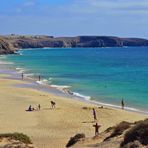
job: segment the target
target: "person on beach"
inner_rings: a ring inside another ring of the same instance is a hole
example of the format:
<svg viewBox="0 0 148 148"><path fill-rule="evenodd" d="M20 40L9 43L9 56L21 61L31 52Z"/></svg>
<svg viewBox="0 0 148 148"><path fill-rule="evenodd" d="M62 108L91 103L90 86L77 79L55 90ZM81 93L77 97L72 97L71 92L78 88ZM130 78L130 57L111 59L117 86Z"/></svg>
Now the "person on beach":
<svg viewBox="0 0 148 148"><path fill-rule="evenodd" d="M26 111L34 111L35 109L31 107L33 106L30 105Z"/></svg>
<svg viewBox="0 0 148 148"><path fill-rule="evenodd" d="M21 78L22 76L22 81L24 78L24 74L22 72Z"/></svg>
<svg viewBox="0 0 148 148"><path fill-rule="evenodd" d="M124 100L122 98L121 105L122 109L124 109L124 104L125 106Z"/></svg>
<svg viewBox="0 0 148 148"><path fill-rule="evenodd" d="M38 110L42 109L41 108L41 105L39 103L38 105Z"/></svg>
<svg viewBox="0 0 148 148"><path fill-rule="evenodd" d="M41 76L39 74L39 82L41 80Z"/></svg>
<svg viewBox="0 0 148 148"><path fill-rule="evenodd" d="M54 108L56 107L56 103L53 101L51 101L51 107Z"/></svg>
<svg viewBox="0 0 148 148"><path fill-rule="evenodd" d="M99 128L102 126L97 124L99 123L97 123L94 125L93 126L95 129L95 136L99 135Z"/></svg>
<svg viewBox="0 0 148 148"><path fill-rule="evenodd" d="M97 120L96 111L93 107L93 113L94 121L96 121Z"/></svg>

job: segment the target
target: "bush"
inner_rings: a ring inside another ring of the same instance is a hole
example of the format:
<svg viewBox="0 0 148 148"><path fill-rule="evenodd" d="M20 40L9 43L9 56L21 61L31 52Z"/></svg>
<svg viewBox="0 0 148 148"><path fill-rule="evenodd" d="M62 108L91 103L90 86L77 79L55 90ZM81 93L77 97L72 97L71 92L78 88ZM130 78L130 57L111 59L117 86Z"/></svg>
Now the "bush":
<svg viewBox="0 0 148 148"><path fill-rule="evenodd" d="M121 144L121 146L123 146L131 142L133 142L137 140L138 141L142 144L144 145L148 145L148 119L144 120L144 121L139 123L129 130L125 135L124 140Z"/></svg>
<svg viewBox="0 0 148 148"><path fill-rule="evenodd" d="M106 129L105 132L107 133L113 131L113 129L116 127L110 127Z"/></svg>
<svg viewBox="0 0 148 148"><path fill-rule="evenodd" d="M133 141L135 142L131 142L123 146L122 148L142 148L142 146L140 142L138 141Z"/></svg>
<svg viewBox="0 0 148 148"><path fill-rule="evenodd" d="M0 138L10 138L15 140L19 140L19 141L24 143L27 144L32 144L32 143L29 137L21 133L7 133L5 134L0 134Z"/></svg>
<svg viewBox="0 0 148 148"><path fill-rule="evenodd" d="M69 147L73 145L81 139L85 138L85 134L81 133L83 134L77 134L73 137L71 137L66 146L67 147Z"/></svg>
<svg viewBox="0 0 148 148"><path fill-rule="evenodd" d="M114 129L112 133L109 137L105 138L104 142L105 141L109 139L109 138L113 138L113 137L121 135L124 131L130 127L131 123L124 121L120 123L115 127L114 128ZM110 129L111 129L111 128L110 127Z"/></svg>

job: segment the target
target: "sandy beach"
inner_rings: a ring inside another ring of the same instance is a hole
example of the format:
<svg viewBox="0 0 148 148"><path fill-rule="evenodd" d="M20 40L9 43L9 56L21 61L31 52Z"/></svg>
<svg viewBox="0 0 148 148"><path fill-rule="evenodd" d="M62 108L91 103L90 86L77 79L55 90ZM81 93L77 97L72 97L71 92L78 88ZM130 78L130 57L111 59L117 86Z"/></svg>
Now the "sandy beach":
<svg viewBox="0 0 148 148"><path fill-rule="evenodd" d="M0 129L0 133L7 133L18 132L23 133L29 136L33 143L35 148L47 148L51 147L58 148L64 148L68 141L70 137L71 137L78 133L84 133L88 137L93 137L94 135L92 108L94 107L97 113L98 123L102 125L100 131L104 131L107 128L115 125L122 121L127 121L132 122L144 119L148 116L140 114L133 112L126 111L119 109L113 109L108 107L100 108L96 105L81 101L72 99L67 97L61 97L57 95L50 94L50 93L34 89L33 88L17 87L17 85L24 84L30 84L31 82L20 80L15 79L11 79L8 74L0 74L0 107L0 122L1 120ZM39 111L26 112L25 109L27 109L30 104L36 108L39 103L41 106L41 110ZM56 108L52 110L50 103L51 99L56 102Z"/></svg>

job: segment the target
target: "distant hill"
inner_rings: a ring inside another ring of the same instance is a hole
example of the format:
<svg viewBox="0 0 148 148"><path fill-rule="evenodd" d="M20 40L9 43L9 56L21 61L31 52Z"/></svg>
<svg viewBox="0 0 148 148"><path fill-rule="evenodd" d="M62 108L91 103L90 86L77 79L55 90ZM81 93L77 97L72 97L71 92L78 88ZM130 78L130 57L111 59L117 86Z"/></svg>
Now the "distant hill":
<svg viewBox="0 0 148 148"><path fill-rule="evenodd" d="M34 48L53 47L77 47L114 47L133 46L148 46L148 41L147 39L135 38L122 38L110 36L86 36L68 37L59 37L47 36L39 35L31 36L17 35L11 34L13 35L5 36L0 36L0 54L6 54L13 53L15 50L27 48Z"/></svg>

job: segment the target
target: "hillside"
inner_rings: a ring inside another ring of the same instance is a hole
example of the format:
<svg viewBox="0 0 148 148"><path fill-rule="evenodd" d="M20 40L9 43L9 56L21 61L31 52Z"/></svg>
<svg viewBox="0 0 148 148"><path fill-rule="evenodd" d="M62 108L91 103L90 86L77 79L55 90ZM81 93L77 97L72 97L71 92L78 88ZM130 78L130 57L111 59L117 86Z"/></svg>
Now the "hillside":
<svg viewBox="0 0 148 148"><path fill-rule="evenodd" d="M114 47L133 46L148 46L148 41L147 39L135 38L123 38L108 36L86 36L68 37L56 37L56 38L52 36L39 36L41 35L31 36L17 35L11 34L13 35L5 36L0 36L0 54L8 54L12 53L16 50L19 49L30 48L34 48L53 47L60 47L58 48L67 47Z"/></svg>
<svg viewBox="0 0 148 148"><path fill-rule="evenodd" d="M73 145L67 147L72 147L79 148L83 147L88 148L86 147L93 148L95 147L100 148L147 148L148 146L148 119L146 119L146 120L133 123L126 122L124 121L113 127L108 128L108 129L101 133L97 136L90 138L85 138L85 136L84 134L77 134L77 136L69 141L68 144L72 144ZM78 138L76 140L76 137L80 137ZM75 141L75 143L72 142ZM82 137L80 136L82 135Z"/></svg>

